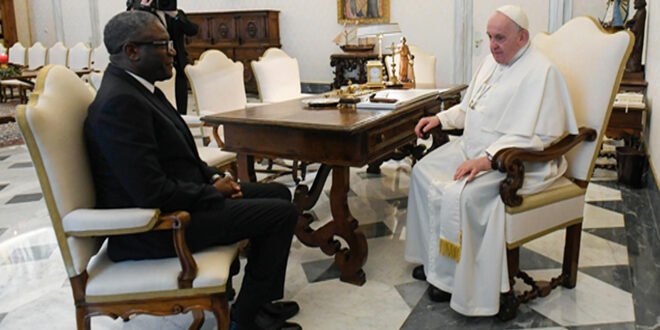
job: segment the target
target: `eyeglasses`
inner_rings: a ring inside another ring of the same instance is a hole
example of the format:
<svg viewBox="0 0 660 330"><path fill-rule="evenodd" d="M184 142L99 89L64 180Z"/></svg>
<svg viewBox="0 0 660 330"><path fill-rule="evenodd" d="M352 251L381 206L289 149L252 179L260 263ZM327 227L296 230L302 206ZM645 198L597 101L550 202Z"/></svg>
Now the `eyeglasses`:
<svg viewBox="0 0 660 330"><path fill-rule="evenodd" d="M154 41L132 41L131 43L138 45L148 45L156 47L165 47L169 50L174 50L173 40L156 40Z"/></svg>

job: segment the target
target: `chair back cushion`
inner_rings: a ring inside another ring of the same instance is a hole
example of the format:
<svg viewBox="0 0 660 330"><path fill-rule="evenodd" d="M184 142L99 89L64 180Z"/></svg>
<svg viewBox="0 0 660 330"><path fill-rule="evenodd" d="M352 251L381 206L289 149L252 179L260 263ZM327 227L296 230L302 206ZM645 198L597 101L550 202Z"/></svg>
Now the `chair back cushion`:
<svg viewBox="0 0 660 330"><path fill-rule="evenodd" d="M586 126L597 130L598 136L596 141L582 143L573 149L567 156L569 167L567 175L573 178L588 181L591 177L596 158L611 111L614 98L618 89L623 72L625 63L631 50L633 35L627 31L610 34L604 31L594 18L586 17L578 17L568 22L552 35L540 34L534 38L533 45L544 53L559 68L567 83L570 93L578 126Z"/></svg>
<svg viewBox="0 0 660 330"><path fill-rule="evenodd" d="M415 77L415 82L416 88L436 88L436 58L435 56L424 52L416 46L410 45L409 47L410 51L414 56L413 68Z"/></svg>
<svg viewBox="0 0 660 330"><path fill-rule="evenodd" d="M198 61L193 65L188 65L185 69L194 97L198 114L203 116L214 113L223 112L245 108L247 103L247 99L245 91L243 74L244 70L243 64L239 62L234 62L221 52L217 50L208 50L203 53Z"/></svg>
<svg viewBox="0 0 660 330"><path fill-rule="evenodd" d="M36 42L35 44L28 49L28 65L29 69L37 69L44 66L46 63L46 58L47 50L40 42Z"/></svg>
<svg viewBox="0 0 660 330"><path fill-rule="evenodd" d="M17 42L9 48L8 53L8 60L9 62L14 64L25 65L26 63L26 50L24 46L19 42Z"/></svg>
<svg viewBox="0 0 660 330"><path fill-rule="evenodd" d="M284 101L302 97L298 61L294 58L289 57L285 52L280 49L270 47L258 61L252 61L251 64L257 84L261 101L267 103Z"/></svg>
<svg viewBox="0 0 660 330"><path fill-rule="evenodd" d="M81 208L93 208L95 204L95 196L91 171L84 143L83 127L89 105L94 98L94 94L78 76L63 66L48 65L39 72L35 88L27 105L18 106L17 120L36 170L46 203L62 253L69 276L74 276L82 271L87 262L99 246L97 238L79 239L65 236L62 225L62 218L71 211Z"/></svg>
<svg viewBox="0 0 660 330"><path fill-rule="evenodd" d="M64 46L63 42L58 42L48 49L48 64L53 64L66 66L67 64L68 48Z"/></svg>
<svg viewBox="0 0 660 330"><path fill-rule="evenodd" d="M89 82L93 89L94 88L97 92L100 88L103 76L103 71L99 72L91 72L89 75Z"/></svg>
<svg viewBox="0 0 660 330"><path fill-rule="evenodd" d="M77 70L88 69L90 66L90 55L91 51L89 47L83 43L79 42L73 47L69 51L68 63L68 67L72 70Z"/></svg>
<svg viewBox="0 0 660 330"><path fill-rule="evenodd" d="M105 70L110 61L108 53L104 45L100 45L100 46L93 49L91 55L91 61L90 65L92 69L99 70Z"/></svg>

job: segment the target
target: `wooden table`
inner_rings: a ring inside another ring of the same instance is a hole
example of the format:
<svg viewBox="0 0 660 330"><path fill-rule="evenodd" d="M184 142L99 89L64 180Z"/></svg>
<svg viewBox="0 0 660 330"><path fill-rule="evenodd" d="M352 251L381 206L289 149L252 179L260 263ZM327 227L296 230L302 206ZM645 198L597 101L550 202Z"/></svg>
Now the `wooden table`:
<svg viewBox="0 0 660 330"><path fill-rule="evenodd" d="M319 247L326 255L335 255L335 261L341 272L340 280L359 285L365 284L366 277L362 267L367 260L368 250L366 237L358 228L358 220L353 217L349 209L347 195L349 188L349 166L359 167L386 158L398 148L416 142L414 127L421 117L440 110L442 97L460 92L466 86L457 84L439 95L424 99L393 111L381 110L361 110L351 113L341 113L335 109L314 110L305 108L299 99L203 117L203 121L215 125L223 125L225 137L225 150L237 152L239 179L249 181L255 181L254 156L292 159L322 163L311 188L299 184L294 195L294 203L299 207L300 217L295 232L300 241L309 247ZM323 186L330 172L332 172L332 183L330 197L332 220L315 231L309 227L312 217L305 212L311 210L321 194ZM342 246L335 236L341 237L348 246Z"/></svg>
<svg viewBox="0 0 660 330"><path fill-rule="evenodd" d="M646 120L646 113L648 109L648 104L646 98L646 91L648 83L644 80L624 79L620 83L619 92L634 92L643 94L646 107L642 109L636 108L629 108L614 106L607 126L606 135L611 138L624 139L629 146L637 146L641 141L644 131Z"/></svg>

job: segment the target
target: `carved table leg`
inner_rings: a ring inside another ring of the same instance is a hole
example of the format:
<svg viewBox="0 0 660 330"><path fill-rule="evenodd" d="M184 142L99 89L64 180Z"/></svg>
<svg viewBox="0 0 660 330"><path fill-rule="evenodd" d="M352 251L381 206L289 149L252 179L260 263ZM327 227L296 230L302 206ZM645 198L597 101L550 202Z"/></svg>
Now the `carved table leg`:
<svg viewBox="0 0 660 330"><path fill-rule="evenodd" d="M254 168L254 157L250 155L242 154L238 154L237 157L238 177L241 181L250 182L256 182L256 174Z"/></svg>
<svg viewBox="0 0 660 330"><path fill-rule="evenodd" d="M358 230L358 221L351 215L348 205L347 195L349 187L349 167L337 166L332 167L333 178L330 197L330 203L333 220L314 231L309 227L310 219L309 215L302 213L306 210L311 209L316 202L331 168L326 165L322 165L318 172L312 187L309 191L306 186L298 186L295 193L294 202L298 207L301 213L295 233L299 240L307 246L318 247L327 255L335 255L335 261L341 272L340 280L357 285L365 284L366 277L362 267L366 262L368 251L367 241L363 233ZM335 236L340 236L349 246L343 248Z"/></svg>

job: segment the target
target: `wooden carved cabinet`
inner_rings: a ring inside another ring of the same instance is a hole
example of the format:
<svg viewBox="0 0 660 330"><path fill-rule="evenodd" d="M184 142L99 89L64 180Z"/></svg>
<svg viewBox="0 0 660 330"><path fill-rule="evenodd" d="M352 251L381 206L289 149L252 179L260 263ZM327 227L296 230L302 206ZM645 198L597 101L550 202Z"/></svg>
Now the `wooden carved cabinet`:
<svg viewBox="0 0 660 330"><path fill-rule="evenodd" d="M246 91L256 93L257 89L256 82L253 75L250 62L259 58L268 48L275 47L280 48L279 23L279 12L271 10L251 10L247 11L211 12L188 14L188 18L199 26L199 31L197 35L186 38L186 45L191 63L198 59L203 52L209 49L217 49L221 51L233 60L242 62L244 66L244 76Z"/></svg>

